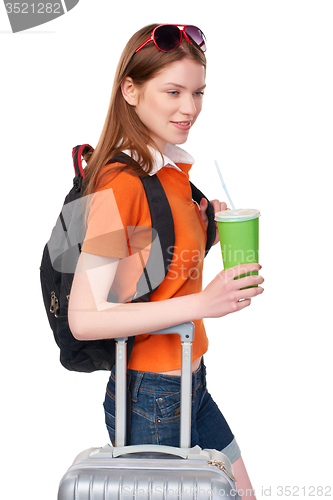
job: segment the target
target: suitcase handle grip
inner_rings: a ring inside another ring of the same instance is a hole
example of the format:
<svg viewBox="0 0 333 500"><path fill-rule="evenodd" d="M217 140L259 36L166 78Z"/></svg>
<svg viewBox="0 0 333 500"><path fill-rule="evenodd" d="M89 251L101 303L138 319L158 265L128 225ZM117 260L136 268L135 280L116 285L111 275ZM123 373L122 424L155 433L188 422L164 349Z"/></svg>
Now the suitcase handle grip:
<svg viewBox="0 0 333 500"><path fill-rule="evenodd" d="M174 327L171 327L159 330L150 333L151 335L160 334L179 334L180 338L182 342L193 342L194 338L194 323L192 322L186 322L188 323L183 323L178 325Z"/></svg>
<svg viewBox="0 0 333 500"><path fill-rule="evenodd" d="M181 371L181 401L180 424L180 448L189 448L191 444L191 400L192 393L191 389L192 379L192 344L194 337L194 322L181 323L182 324L148 333L153 335L158 334L179 334L182 344ZM125 446L126 440L126 418L127 414L126 407L126 380L127 338L116 338L116 345L116 430L115 442L117 447Z"/></svg>
<svg viewBox="0 0 333 500"><path fill-rule="evenodd" d="M160 445L150 445L145 444L141 445L133 445L122 447L116 447L112 448L112 457L118 457L129 454L143 453L147 454L148 453L156 453L161 454L161 449ZM175 447L167 446L163 446L163 453L186 459L188 458L188 449L183 449Z"/></svg>
<svg viewBox="0 0 333 500"><path fill-rule="evenodd" d="M180 338L182 342L193 342L194 338L194 322L186 322L188 323L183 323L175 326L157 330L153 332L149 332L149 335L168 334L179 334ZM116 338L115 341L127 341L127 336L122 338Z"/></svg>

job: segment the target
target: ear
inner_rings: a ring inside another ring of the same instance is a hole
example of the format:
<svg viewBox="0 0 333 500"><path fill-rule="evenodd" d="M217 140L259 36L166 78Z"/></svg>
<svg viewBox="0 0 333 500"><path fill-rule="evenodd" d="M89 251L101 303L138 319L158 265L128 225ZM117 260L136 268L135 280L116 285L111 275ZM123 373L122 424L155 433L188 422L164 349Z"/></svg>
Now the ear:
<svg viewBox="0 0 333 500"><path fill-rule="evenodd" d="M138 102L138 91L133 82L132 78L128 77L127 77L122 81L121 86L121 88L122 94L125 100L132 106L136 106Z"/></svg>

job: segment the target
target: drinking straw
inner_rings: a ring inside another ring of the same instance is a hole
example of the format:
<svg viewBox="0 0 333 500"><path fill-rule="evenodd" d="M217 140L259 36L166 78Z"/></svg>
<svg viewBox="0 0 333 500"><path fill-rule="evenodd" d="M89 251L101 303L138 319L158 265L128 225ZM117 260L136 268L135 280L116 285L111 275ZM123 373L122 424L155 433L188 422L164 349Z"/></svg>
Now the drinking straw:
<svg viewBox="0 0 333 500"><path fill-rule="evenodd" d="M217 170L218 173L222 184L222 186L226 194L231 206L233 211L236 212L236 209L232 201L222 176L221 171L219 167L218 162L215 160L214 159Z"/></svg>

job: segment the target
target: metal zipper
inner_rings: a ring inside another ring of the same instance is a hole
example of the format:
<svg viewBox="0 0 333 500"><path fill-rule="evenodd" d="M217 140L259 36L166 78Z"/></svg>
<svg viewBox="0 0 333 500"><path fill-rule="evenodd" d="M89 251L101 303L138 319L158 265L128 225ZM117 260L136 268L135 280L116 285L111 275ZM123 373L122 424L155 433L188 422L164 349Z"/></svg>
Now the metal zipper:
<svg viewBox="0 0 333 500"><path fill-rule="evenodd" d="M215 466L217 467L227 475L230 479L232 481L236 482L236 478L231 474L225 466L225 463L221 461L215 460L211 460L207 462L209 463L207 464Z"/></svg>
<svg viewBox="0 0 333 500"><path fill-rule="evenodd" d="M56 318L60 318L59 317L58 313L60 309L59 305L59 301L57 297L56 296L54 291L51 292L51 293L50 312L53 313ZM70 295L68 295L66 296L67 302L69 302Z"/></svg>
<svg viewBox="0 0 333 500"><path fill-rule="evenodd" d="M50 312L54 314L57 318L56 313L59 307L59 302L57 297L56 296L54 290L53 292L52 290L51 295Z"/></svg>

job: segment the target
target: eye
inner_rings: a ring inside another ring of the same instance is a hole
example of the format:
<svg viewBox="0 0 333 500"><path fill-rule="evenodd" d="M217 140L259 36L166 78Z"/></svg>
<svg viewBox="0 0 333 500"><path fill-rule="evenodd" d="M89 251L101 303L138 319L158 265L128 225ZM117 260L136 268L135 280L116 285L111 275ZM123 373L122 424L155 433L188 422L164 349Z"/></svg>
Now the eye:
<svg viewBox="0 0 333 500"><path fill-rule="evenodd" d="M199 92L195 92L194 95L199 96L200 96L200 97L204 95L204 92L202 91L197 91Z"/></svg>
<svg viewBox="0 0 333 500"><path fill-rule="evenodd" d="M174 96L175 97L179 95L180 94L179 91L168 91L168 93L170 96Z"/></svg>

